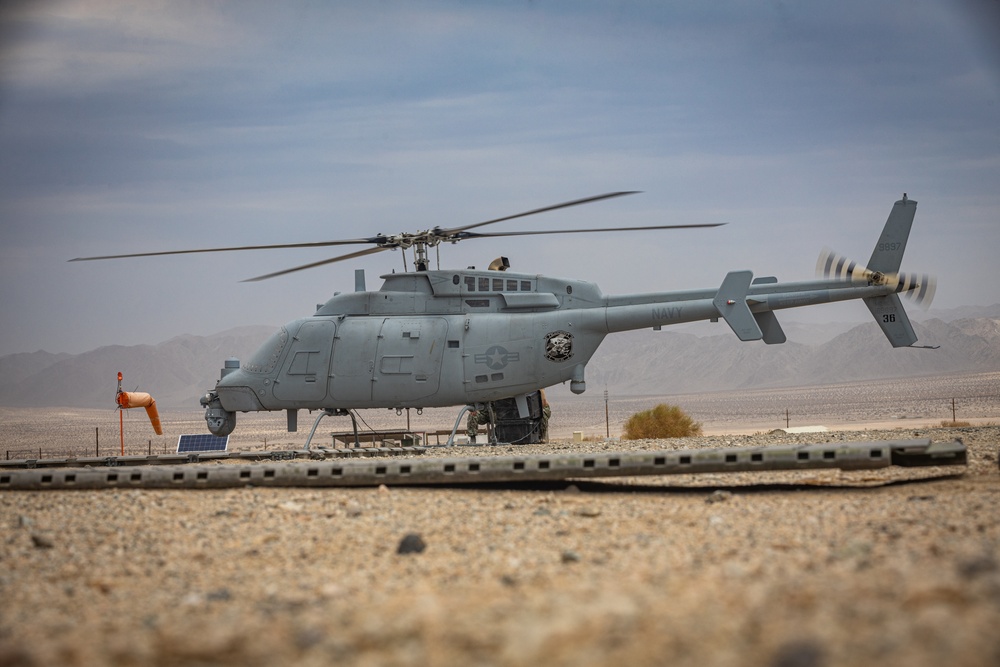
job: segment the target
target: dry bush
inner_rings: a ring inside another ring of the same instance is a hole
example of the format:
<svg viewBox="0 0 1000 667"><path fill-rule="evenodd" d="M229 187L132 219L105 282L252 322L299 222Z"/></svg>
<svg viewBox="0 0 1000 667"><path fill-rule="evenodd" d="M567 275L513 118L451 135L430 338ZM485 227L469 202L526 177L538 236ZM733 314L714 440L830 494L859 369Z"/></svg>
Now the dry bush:
<svg viewBox="0 0 1000 667"><path fill-rule="evenodd" d="M966 421L962 421L942 420L940 426L948 428L960 428L971 427L971 423Z"/></svg>
<svg viewBox="0 0 1000 667"><path fill-rule="evenodd" d="M638 439L652 439L695 436L703 434L701 424L694 421L678 407L665 404L660 404L650 410L635 413L626 421L624 428L623 439L631 440Z"/></svg>

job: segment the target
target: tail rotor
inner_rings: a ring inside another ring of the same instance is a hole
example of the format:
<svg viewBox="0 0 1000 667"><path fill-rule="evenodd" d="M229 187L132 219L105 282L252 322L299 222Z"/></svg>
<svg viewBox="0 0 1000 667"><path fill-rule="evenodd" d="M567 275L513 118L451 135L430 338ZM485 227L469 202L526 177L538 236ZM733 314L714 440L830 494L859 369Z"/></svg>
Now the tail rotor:
<svg viewBox="0 0 1000 667"><path fill-rule="evenodd" d="M876 285L886 285L903 294L921 308L925 310L929 308L936 291L936 277L928 273L919 274L906 272L886 273L872 270L828 248L824 248L819 255L816 267L816 274L824 278L868 283Z"/></svg>

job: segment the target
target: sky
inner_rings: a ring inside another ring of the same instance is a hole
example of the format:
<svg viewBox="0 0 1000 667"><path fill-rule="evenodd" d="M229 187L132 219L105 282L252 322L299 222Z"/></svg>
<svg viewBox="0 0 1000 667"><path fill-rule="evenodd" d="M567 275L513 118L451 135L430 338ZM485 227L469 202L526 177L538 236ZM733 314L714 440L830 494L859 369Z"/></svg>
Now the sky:
<svg viewBox="0 0 1000 667"><path fill-rule="evenodd" d="M279 250L68 263L74 257L195 248L320 241L458 226L610 191L639 190L639 194L498 224L483 231L728 222L711 229L473 240L441 248L441 267L485 266L498 255L508 256L513 270L589 280L609 294L714 287L733 269L790 280L811 280L823 246L866 261L894 201L905 193L919 205L902 269L937 275L936 309L1000 303L1000 8L996 0L794 2L532 1L243 2L76 0L0 4L0 355L39 351L79 353L107 345L157 344L180 334L208 335L243 325L278 325L307 315L336 292L354 289L354 269L365 268L369 290L379 287L379 275L403 269L400 252L385 252L261 282L240 280L344 253L343 248ZM869 317L862 303L804 308L821 321Z"/></svg>

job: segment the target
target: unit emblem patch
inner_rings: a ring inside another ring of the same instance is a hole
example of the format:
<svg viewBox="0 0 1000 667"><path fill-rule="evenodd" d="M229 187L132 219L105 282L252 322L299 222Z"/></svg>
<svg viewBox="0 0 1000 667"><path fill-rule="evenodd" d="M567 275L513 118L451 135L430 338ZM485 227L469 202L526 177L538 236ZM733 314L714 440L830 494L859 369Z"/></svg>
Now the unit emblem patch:
<svg viewBox="0 0 1000 667"><path fill-rule="evenodd" d="M564 361L570 359L573 355L573 335L565 331L557 331L546 334L545 339L545 357L552 361Z"/></svg>

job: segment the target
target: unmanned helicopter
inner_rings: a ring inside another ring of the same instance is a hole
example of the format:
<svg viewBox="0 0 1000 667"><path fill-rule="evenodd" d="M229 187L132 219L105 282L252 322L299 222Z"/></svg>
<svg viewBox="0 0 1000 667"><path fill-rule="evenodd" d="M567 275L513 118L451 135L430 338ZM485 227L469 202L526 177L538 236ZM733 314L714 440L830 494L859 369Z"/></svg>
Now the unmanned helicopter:
<svg viewBox="0 0 1000 667"><path fill-rule="evenodd" d="M585 229L484 232L472 230L500 222L636 193L630 191L602 194L464 226L332 241L186 250L79 258L75 261L211 252L368 244L365 249L249 279L262 280L397 248L403 252L405 271L380 276L384 283L378 291L366 291L363 269L355 272L355 292L335 294L312 314L282 326L244 363L227 359L214 388L201 398L209 431L223 437L235 429L237 412L286 411L288 431L296 431L298 410L321 411L312 431L324 415L352 415L359 408L397 409L463 406L458 419L470 408L513 397L521 418L529 415L528 397L549 386L567 382L575 395L586 391L586 366L607 334L702 320L724 320L740 340L779 344L787 340L775 314L775 310L862 298L892 347L921 347L899 298L901 292L927 308L934 294L935 280L929 275L898 272L918 203L905 195L895 202L866 267L825 249L816 268L821 280L781 283L774 277L755 277L750 270L729 271L718 287L698 290L606 296L591 282L509 271L509 261L501 256L486 269L440 269L440 245L472 239L567 233L600 233L714 227L719 223ZM430 269L429 249L437 250L436 268ZM412 250L412 266L406 263L406 250Z"/></svg>

